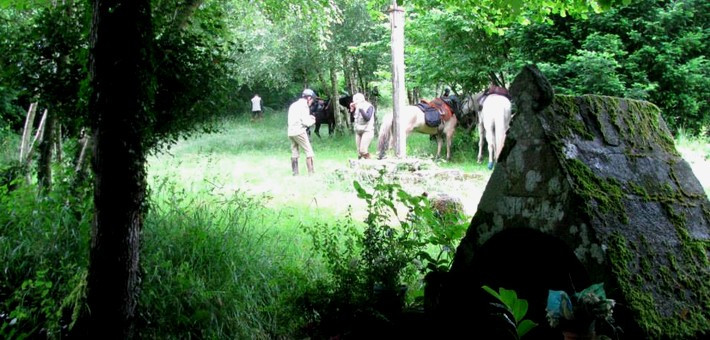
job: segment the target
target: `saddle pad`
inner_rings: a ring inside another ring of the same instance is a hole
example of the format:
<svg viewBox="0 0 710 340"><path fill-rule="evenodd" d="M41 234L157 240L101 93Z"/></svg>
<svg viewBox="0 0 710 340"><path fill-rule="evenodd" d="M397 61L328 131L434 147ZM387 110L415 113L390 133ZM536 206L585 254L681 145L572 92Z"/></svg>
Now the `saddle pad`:
<svg viewBox="0 0 710 340"><path fill-rule="evenodd" d="M425 102L421 102L415 105L421 109L425 116L425 125L432 127L438 127L441 122L441 115L436 108L431 106Z"/></svg>

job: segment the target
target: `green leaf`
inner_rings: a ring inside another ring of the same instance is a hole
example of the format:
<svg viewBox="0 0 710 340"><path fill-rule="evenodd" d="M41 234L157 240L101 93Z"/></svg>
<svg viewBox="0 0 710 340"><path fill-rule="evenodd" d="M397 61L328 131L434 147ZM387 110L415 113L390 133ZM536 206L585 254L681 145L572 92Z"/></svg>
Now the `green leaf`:
<svg viewBox="0 0 710 340"><path fill-rule="evenodd" d="M528 308L528 303L526 300L522 299L517 299L516 297L516 300L512 301L513 302L509 305L512 313L517 323L521 322L521 321L525 316L527 312Z"/></svg>
<svg viewBox="0 0 710 340"><path fill-rule="evenodd" d="M524 320L518 324L517 329L518 337L521 338L532 329L538 325L538 324L530 320Z"/></svg>
<svg viewBox="0 0 710 340"><path fill-rule="evenodd" d="M514 303L517 299L517 295L515 291L513 290L509 290L504 288L500 288L499 291L501 297L501 301L511 308Z"/></svg>
<svg viewBox="0 0 710 340"><path fill-rule="evenodd" d="M490 294L495 297L500 301L504 303L504 302L499 294L494 290L488 286L486 285L485 285L481 287L483 289Z"/></svg>
<svg viewBox="0 0 710 340"><path fill-rule="evenodd" d="M435 262L435 261L431 256L431 255L424 251L420 251L417 255L417 256L426 260L430 262Z"/></svg>

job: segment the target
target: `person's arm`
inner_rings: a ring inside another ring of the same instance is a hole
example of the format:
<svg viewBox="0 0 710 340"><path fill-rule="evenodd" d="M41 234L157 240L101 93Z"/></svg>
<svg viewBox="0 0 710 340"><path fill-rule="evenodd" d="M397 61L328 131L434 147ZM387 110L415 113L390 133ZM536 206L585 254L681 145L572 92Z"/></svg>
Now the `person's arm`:
<svg viewBox="0 0 710 340"><path fill-rule="evenodd" d="M315 124L316 117L315 119L315 117L312 113L309 106L306 103L303 107L304 109L302 110L301 117L301 122L303 126L308 127L309 127Z"/></svg>
<svg viewBox="0 0 710 340"><path fill-rule="evenodd" d="M370 106L365 110L361 109L359 109L361 115L365 121L369 121L374 113L374 108L372 105L368 105Z"/></svg>

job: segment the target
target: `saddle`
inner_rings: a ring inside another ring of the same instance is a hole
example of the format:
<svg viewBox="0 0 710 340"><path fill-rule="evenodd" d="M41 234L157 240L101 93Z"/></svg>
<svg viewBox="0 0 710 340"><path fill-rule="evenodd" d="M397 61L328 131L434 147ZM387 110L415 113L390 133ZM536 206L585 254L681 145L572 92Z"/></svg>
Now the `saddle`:
<svg viewBox="0 0 710 340"><path fill-rule="evenodd" d="M511 97L508 91L508 90L503 87L498 86L494 85L490 85L490 86L479 99L478 103L479 105L479 111L481 110L484 102L487 97L492 94L500 95L505 97L511 100Z"/></svg>
<svg viewBox="0 0 710 340"><path fill-rule="evenodd" d="M425 117L425 125L432 127L438 127L442 120L447 121L452 118L453 113L449 105L439 98L436 98L430 102L422 99L416 106L424 113Z"/></svg>

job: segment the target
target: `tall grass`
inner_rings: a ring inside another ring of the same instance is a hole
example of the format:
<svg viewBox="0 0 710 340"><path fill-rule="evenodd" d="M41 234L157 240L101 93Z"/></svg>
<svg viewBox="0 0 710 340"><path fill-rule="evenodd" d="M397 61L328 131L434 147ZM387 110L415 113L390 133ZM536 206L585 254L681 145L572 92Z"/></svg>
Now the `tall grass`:
<svg viewBox="0 0 710 340"><path fill-rule="evenodd" d="M80 298L87 265L92 203L90 191L68 187L68 182L57 181L49 195L38 195L36 187L29 185L20 185L10 192L7 185L0 185L0 263L0 338L20 338L24 336L58 338L70 323L75 311L76 301Z"/></svg>
<svg viewBox="0 0 710 340"><path fill-rule="evenodd" d="M263 205L265 198L250 196L238 191L227 195L205 191L190 193L181 189L177 183L165 178L155 190L159 194L146 221L142 250L143 284L140 307L142 324L141 336L149 338L270 338L287 337L295 332L300 323L299 315L292 310L293 300L302 293L313 275L313 259L294 247L291 234L268 222L268 212Z"/></svg>

